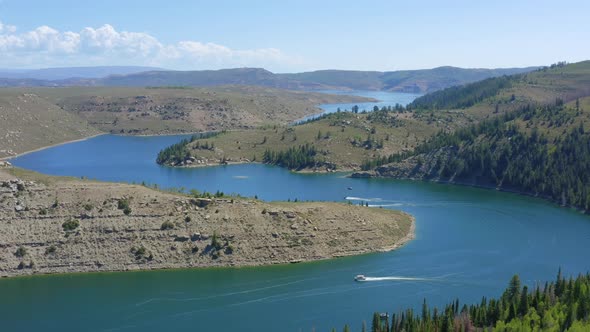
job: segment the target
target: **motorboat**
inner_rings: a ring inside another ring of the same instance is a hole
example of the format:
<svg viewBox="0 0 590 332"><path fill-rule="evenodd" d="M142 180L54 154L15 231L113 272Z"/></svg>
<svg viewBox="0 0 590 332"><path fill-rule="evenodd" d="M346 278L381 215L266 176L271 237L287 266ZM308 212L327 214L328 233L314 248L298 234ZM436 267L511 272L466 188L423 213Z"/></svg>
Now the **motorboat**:
<svg viewBox="0 0 590 332"><path fill-rule="evenodd" d="M361 281L366 281L366 277L363 275L356 275L354 278L354 280L358 282Z"/></svg>

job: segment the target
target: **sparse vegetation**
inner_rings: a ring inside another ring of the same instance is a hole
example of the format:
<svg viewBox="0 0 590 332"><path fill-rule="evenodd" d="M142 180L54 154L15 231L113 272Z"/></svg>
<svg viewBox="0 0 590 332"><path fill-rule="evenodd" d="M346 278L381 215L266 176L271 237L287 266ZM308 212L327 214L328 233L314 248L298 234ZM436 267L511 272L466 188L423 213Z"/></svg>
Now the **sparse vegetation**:
<svg viewBox="0 0 590 332"><path fill-rule="evenodd" d="M45 251L45 255L47 255L55 253L57 249L56 246L52 245L48 247L47 247Z"/></svg>
<svg viewBox="0 0 590 332"><path fill-rule="evenodd" d="M66 232L70 232L78 228L79 226L79 222L77 219L71 218L69 220L65 221L62 225L63 230Z"/></svg>
<svg viewBox="0 0 590 332"><path fill-rule="evenodd" d="M174 229L174 224L172 222L168 221L164 221L161 226L160 229L163 230L169 230Z"/></svg>
<svg viewBox="0 0 590 332"><path fill-rule="evenodd" d="M27 254L27 250L23 246L19 246L15 252L14 255L17 257L21 258L26 256Z"/></svg>

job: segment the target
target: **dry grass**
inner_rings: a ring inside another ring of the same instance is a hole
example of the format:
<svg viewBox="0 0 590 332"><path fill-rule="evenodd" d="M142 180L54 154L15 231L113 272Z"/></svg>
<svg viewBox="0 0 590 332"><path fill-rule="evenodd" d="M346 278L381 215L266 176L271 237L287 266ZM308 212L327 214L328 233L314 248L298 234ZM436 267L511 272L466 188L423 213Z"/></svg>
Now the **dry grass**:
<svg viewBox="0 0 590 332"><path fill-rule="evenodd" d="M446 112L418 114L401 114L389 112L386 119L370 120L370 114L357 114L343 112L333 114L323 119L295 126L266 126L251 130L230 131L212 138L198 140L189 145L193 156L207 164L216 164L223 160L230 162L261 161L264 150L281 151L307 143L314 145L320 152L322 160L336 165L338 170L357 170L363 161L376 157L413 149L416 145L440 130L451 130L460 123L467 121L463 114L458 112ZM382 148L368 147L362 143L370 138L374 143L382 143ZM215 149L196 148L205 145L213 145Z"/></svg>
<svg viewBox="0 0 590 332"><path fill-rule="evenodd" d="M0 170L0 242L3 248L0 252L0 276L12 276L39 273L57 273L193 267L263 265L313 260L393 249L413 238L413 218L403 212L326 202L289 203L285 202L266 203L256 200L235 197L214 199L204 206L188 196L154 190L143 186L80 180L47 176L22 170ZM127 215L118 205L123 198L131 209ZM221 248L213 250L212 234L216 234ZM26 253L22 258L14 253L22 247ZM8 182L16 176L22 181L18 188L15 182Z"/></svg>

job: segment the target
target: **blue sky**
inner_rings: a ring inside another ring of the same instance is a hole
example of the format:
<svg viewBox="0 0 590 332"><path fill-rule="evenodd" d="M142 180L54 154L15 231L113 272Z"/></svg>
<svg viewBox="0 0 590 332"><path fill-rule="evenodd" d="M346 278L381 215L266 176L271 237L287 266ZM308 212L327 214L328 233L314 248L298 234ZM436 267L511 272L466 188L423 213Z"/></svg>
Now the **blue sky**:
<svg viewBox="0 0 590 332"><path fill-rule="evenodd" d="M59 66L112 65L149 65L175 69L213 69L244 66L263 67L276 72L291 72L320 69L388 70L430 68L443 65L466 67L509 67L551 64L563 60L572 62L590 59L590 1L398 1L226 1L139 1L133 0L67 1L0 0L0 68L34 68Z"/></svg>

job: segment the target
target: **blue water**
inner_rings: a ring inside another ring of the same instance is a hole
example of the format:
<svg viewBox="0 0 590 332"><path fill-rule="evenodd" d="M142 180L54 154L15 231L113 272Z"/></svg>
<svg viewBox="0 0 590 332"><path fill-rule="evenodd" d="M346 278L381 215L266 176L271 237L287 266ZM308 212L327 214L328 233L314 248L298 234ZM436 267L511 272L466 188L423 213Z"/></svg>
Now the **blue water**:
<svg viewBox="0 0 590 332"><path fill-rule="evenodd" d="M325 93L345 95L354 95L376 99L379 102L359 103L349 103L325 104L319 105L325 112L321 114L333 113L338 111L339 108L342 111L351 111L354 106L359 106L359 112L366 111L371 112L374 106L378 106L380 108L390 106L394 106L398 104L405 106L421 95L421 94L404 93L398 92L374 91L358 91L360 90L350 91L324 90ZM299 122L304 122L304 121L316 118L321 115L310 115L298 121Z"/></svg>
<svg viewBox="0 0 590 332"><path fill-rule="evenodd" d="M346 322L358 331L363 320L369 322L374 311L396 311L410 306L418 308L425 297L429 303L441 305L458 297L466 303L480 302L482 296L499 296L511 276L517 273L529 285L553 279L559 267L568 275L588 272L590 268L586 253L590 247L590 218L574 211L558 207L543 200L489 190L429 183L380 179L350 179L341 174L296 174L280 168L257 164L188 169L174 169L154 164L155 154L163 147L177 141L182 137L126 137L106 135L29 154L12 160L15 165L49 174L79 176L111 181L144 182L170 187L234 193L269 200L291 199L366 202L375 207L402 209L416 217L416 239L396 251L304 264L238 269L213 269L53 276L0 280L0 322L7 331L53 330L66 331L157 331L173 329L177 331L245 330L274 331L327 331L334 326L340 330ZM357 283L351 279L361 273L371 277L385 277L386 280ZM419 280L398 280L394 277L411 277Z"/></svg>

